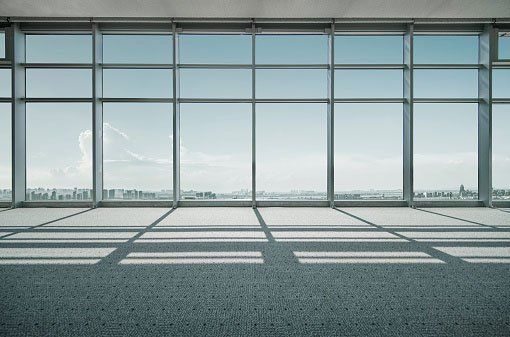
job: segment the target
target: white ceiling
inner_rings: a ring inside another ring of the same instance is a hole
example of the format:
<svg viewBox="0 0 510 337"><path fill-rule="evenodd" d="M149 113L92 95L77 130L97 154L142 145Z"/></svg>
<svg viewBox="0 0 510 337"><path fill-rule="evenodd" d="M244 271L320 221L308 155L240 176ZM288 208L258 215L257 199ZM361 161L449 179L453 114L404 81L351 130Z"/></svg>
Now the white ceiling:
<svg viewBox="0 0 510 337"><path fill-rule="evenodd" d="M204 18L353 18L510 18L510 0L0 0L0 16L11 17L155 17Z"/></svg>

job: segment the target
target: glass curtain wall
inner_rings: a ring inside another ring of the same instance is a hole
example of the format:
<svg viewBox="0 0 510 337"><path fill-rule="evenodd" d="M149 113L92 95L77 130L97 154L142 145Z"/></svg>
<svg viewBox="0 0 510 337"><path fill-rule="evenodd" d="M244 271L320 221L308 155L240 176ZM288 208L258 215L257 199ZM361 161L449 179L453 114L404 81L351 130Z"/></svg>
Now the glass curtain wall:
<svg viewBox="0 0 510 337"><path fill-rule="evenodd" d="M90 101L92 97L92 36L87 34L75 35L57 34L53 35L39 34L26 34L26 64L25 68L26 88L26 178L27 184L26 201L55 201L88 200L92 199L92 106Z"/></svg>
<svg viewBox="0 0 510 337"><path fill-rule="evenodd" d="M415 35L414 40L414 191L415 200L447 200L478 199L478 79L478 35Z"/></svg>
<svg viewBox="0 0 510 337"><path fill-rule="evenodd" d="M510 70L508 65L495 65L493 68L493 84L492 88L493 100L492 113L492 179L493 185L492 194L493 200L510 200ZM510 61L510 32L501 30L498 34L498 60L505 61Z"/></svg>
<svg viewBox="0 0 510 337"><path fill-rule="evenodd" d="M335 35L335 72L334 141L335 171L334 188L336 200L398 200L403 198L402 182L403 182L402 144L403 112L403 35Z"/></svg>
<svg viewBox="0 0 510 337"><path fill-rule="evenodd" d="M252 78L251 63L252 59L251 34L228 34L216 35L180 34L179 42L180 116L180 143L181 199L185 200L202 199L230 200L237 199L251 199L251 140L252 106L250 102L252 94Z"/></svg>
<svg viewBox="0 0 510 337"><path fill-rule="evenodd" d="M104 200L171 200L173 196L173 106L179 119L180 199L250 200L252 196L252 159L256 158L256 200L325 200L327 187L327 127L328 105L334 103L334 200L399 200L403 198L403 36L398 33L356 34L338 31L334 37L334 60L330 60L329 33L272 33L269 29L254 35L246 31L235 33L178 32L176 56L172 32L168 31L155 33L115 33L110 31L102 33L102 54L98 65L102 70ZM46 201L92 200L92 36L84 32L37 33L32 31L25 34L25 61L21 65L25 75L26 141L26 201ZM418 30L414 35L413 74L414 96L413 144L414 200L478 200L478 126L479 36L474 33L423 33ZM508 128L510 105L509 32L497 30L497 59L492 72L492 195L494 200L510 200L510 161ZM11 110L11 65L7 61L0 66L0 200L12 200ZM6 59L6 34L0 30L0 59ZM334 86L329 93L329 72L334 73Z"/></svg>
<svg viewBox="0 0 510 337"><path fill-rule="evenodd" d="M153 35L113 35L107 34L103 35L103 153L104 184L103 198L110 200L169 200L173 198L173 102L173 38L171 33Z"/></svg>
<svg viewBox="0 0 510 337"><path fill-rule="evenodd" d="M257 200L275 199L296 200L326 199L327 179L327 89L328 35L257 35L255 51L256 71L256 126Z"/></svg>

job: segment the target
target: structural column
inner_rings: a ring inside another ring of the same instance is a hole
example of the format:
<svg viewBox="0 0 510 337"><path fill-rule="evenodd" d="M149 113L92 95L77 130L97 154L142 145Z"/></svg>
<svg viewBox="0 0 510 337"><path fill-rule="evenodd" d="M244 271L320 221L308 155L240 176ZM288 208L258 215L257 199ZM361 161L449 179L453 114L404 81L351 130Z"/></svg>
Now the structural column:
<svg viewBox="0 0 510 337"><path fill-rule="evenodd" d="M15 23L6 30L6 48L6 55L11 60L12 70L12 103L11 105L12 111L12 197L13 207L20 207L25 200L26 188L26 105L24 100L25 96L25 73L23 65L25 61L25 37L20 28L19 23Z"/></svg>
<svg viewBox="0 0 510 337"><path fill-rule="evenodd" d="M92 125L93 131L93 188L93 206L97 207L104 197L103 192L103 119L102 100L102 44L102 36L97 23L93 23L92 28L93 54L92 84L93 90L93 98L92 109L93 121Z"/></svg>
<svg viewBox="0 0 510 337"><path fill-rule="evenodd" d="M412 23L408 27L403 39L404 47L403 49L404 53L403 58L404 62L403 81L403 94L404 98L403 111L403 197L410 207L413 205L414 192L413 185L413 98L413 43L414 27Z"/></svg>
<svg viewBox="0 0 510 337"><path fill-rule="evenodd" d="M172 59L173 67L173 208L178 207L180 196L180 107L179 103L180 91L178 59L178 37L176 24L172 22L173 46L173 61Z"/></svg>
<svg viewBox="0 0 510 337"><path fill-rule="evenodd" d="M334 20L331 24L329 35L329 45L328 62L329 66L328 75L328 99L327 122L327 198L330 204L330 207L334 207L334 201L335 197L334 192L334 105L334 76L335 72L334 63L334 49L335 27L335 23Z"/></svg>
<svg viewBox="0 0 510 337"><path fill-rule="evenodd" d="M496 36L492 25L487 24L479 38L479 62L480 66L478 74L478 96L479 100L478 107L478 188L479 200L482 201L484 206L488 207L492 205L492 62L495 57L495 52Z"/></svg>

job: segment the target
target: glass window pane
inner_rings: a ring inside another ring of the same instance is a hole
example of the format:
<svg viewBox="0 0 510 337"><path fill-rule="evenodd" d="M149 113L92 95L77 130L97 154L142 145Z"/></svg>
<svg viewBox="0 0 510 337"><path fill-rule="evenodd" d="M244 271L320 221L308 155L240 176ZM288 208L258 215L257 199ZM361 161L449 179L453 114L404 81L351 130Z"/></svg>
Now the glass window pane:
<svg viewBox="0 0 510 337"><path fill-rule="evenodd" d="M11 200L12 196L11 188L12 180L12 173L11 166L12 168L11 155L11 105L8 103L0 103L0 200L7 201Z"/></svg>
<svg viewBox="0 0 510 337"><path fill-rule="evenodd" d="M251 70L247 69L182 69L180 72L180 96L183 98L251 98Z"/></svg>
<svg viewBox="0 0 510 337"><path fill-rule="evenodd" d="M181 127L181 198L186 199L251 199L251 104L180 104Z"/></svg>
<svg viewBox="0 0 510 337"><path fill-rule="evenodd" d="M103 103L103 135L104 187L107 191L105 198L110 199L125 199L170 200L173 196L173 166L172 161L173 124L172 120L173 112L172 104L168 103Z"/></svg>
<svg viewBox="0 0 510 337"><path fill-rule="evenodd" d="M189 35L183 34L179 36L179 62L189 64L251 64L252 60L251 49L251 35Z"/></svg>
<svg viewBox="0 0 510 337"><path fill-rule="evenodd" d="M78 200L91 198L92 178L92 119L91 104L87 103L27 103L26 108L27 193L29 200Z"/></svg>
<svg viewBox="0 0 510 337"><path fill-rule="evenodd" d="M414 71L414 96L417 98L478 98L478 71L473 69L465 70L466 69L444 70L438 70L420 69Z"/></svg>
<svg viewBox="0 0 510 337"><path fill-rule="evenodd" d="M498 104L493 106L493 119L492 123L493 128L492 132L493 138L492 167L493 189L493 198L510 200L510 105L502 105Z"/></svg>
<svg viewBox="0 0 510 337"><path fill-rule="evenodd" d="M462 36L458 35L454 36L441 35L431 36L414 35L414 64L478 64L478 36Z"/></svg>
<svg viewBox="0 0 510 337"><path fill-rule="evenodd" d="M340 64L403 64L403 36L368 36L346 35L335 35L335 63Z"/></svg>
<svg viewBox="0 0 510 337"><path fill-rule="evenodd" d="M500 34L499 32L498 45L498 58L507 60L510 59L510 32L501 32Z"/></svg>
<svg viewBox="0 0 510 337"><path fill-rule="evenodd" d="M403 75L401 70L335 70L335 98L402 98L403 94Z"/></svg>
<svg viewBox="0 0 510 337"><path fill-rule="evenodd" d="M492 86L493 94L493 98L510 98L510 69L493 69L493 88Z"/></svg>
<svg viewBox="0 0 510 337"><path fill-rule="evenodd" d="M477 133L478 117L477 104L414 104L414 181L415 199L425 198L432 199L477 199Z"/></svg>
<svg viewBox="0 0 510 337"><path fill-rule="evenodd" d="M256 104L257 131L257 199L325 199L326 195L327 153L327 126L326 122L327 110L327 104Z"/></svg>
<svg viewBox="0 0 510 337"><path fill-rule="evenodd" d="M0 69L0 97L6 98L10 98L11 96L11 69Z"/></svg>
<svg viewBox="0 0 510 337"><path fill-rule="evenodd" d="M91 35L62 35L26 35L26 63L92 63L92 39Z"/></svg>
<svg viewBox="0 0 510 337"><path fill-rule="evenodd" d="M103 35L103 62L108 63L138 63L161 64L170 64L174 61L172 52L173 48L172 35Z"/></svg>
<svg viewBox="0 0 510 337"><path fill-rule="evenodd" d="M282 69L278 70L260 69L256 71L256 98L264 98L327 98L327 71L314 69Z"/></svg>
<svg viewBox="0 0 510 337"><path fill-rule="evenodd" d="M53 97L66 98L71 97L80 98L91 97L92 93L92 83L91 70L87 69L26 69L26 91L27 97Z"/></svg>
<svg viewBox="0 0 510 337"><path fill-rule="evenodd" d="M0 32L0 58L4 58L6 57L5 52L5 32Z"/></svg>
<svg viewBox="0 0 510 337"><path fill-rule="evenodd" d="M173 95L173 79L172 70L164 69L105 69L103 72L103 93L104 97L126 98L171 98Z"/></svg>
<svg viewBox="0 0 510 337"><path fill-rule="evenodd" d="M256 35L256 64L328 64L328 39L327 35Z"/></svg>
<svg viewBox="0 0 510 337"><path fill-rule="evenodd" d="M334 133L335 165L335 199L402 199L403 163L402 164L403 133L402 104L335 104Z"/></svg>

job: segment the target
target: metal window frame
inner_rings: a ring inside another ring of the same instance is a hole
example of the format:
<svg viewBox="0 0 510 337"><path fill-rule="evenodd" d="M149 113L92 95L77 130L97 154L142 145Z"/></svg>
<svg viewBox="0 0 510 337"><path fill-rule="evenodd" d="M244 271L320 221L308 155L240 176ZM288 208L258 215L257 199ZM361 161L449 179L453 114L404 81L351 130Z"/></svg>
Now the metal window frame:
<svg viewBox="0 0 510 337"><path fill-rule="evenodd" d="M304 32L290 31L285 30L277 31L263 31L252 22L251 27L237 33L238 34L251 34L251 64L228 64L221 63L205 64L189 64L176 62L175 67L179 69L251 69L251 97L243 98L188 98L178 97L177 101L181 103L252 103L252 126L251 149L252 153L251 174L251 206L254 208L261 205L291 205L298 201L292 200L269 200L257 198L256 177L256 114L257 104L266 103L280 103L284 104L293 103L319 103L330 104L330 97L318 98L256 98L256 74L258 69L284 70L293 69L319 69L330 70L330 64L258 64L256 61L256 40L258 35L271 36L294 35L302 35ZM221 200L216 201L200 200L179 200L179 206L188 205L247 205L247 200ZM188 30L178 34L193 35L212 35L227 34L229 35L236 34L231 31L226 31L216 30L212 33L205 31L194 31ZM301 204L314 206L323 204L322 200L318 203L314 200L307 200L298 202ZM315 31L306 32L306 34L315 35L327 35L323 30Z"/></svg>
<svg viewBox="0 0 510 337"><path fill-rule="evenodd" d="M373 25L359 25L353 30L350 26L344 27L340 24L333 29L334 36L361 36L365 37L382 36L398 36L402 37L402 51L403 49L402 63L371 63L367 64L345 63L335 63L333 54L333 62L331 66L333 73L337 70L401 70L404 77L405 72L413 66L406 63L407 56L406 52L405 37L413 23L402 23L397 25L388 25L380 30L374 30ZM410 157L403 152L403 172L404 181L402 187L402 199L386 200L381 199L367 200L354 200L334 199L333 206L343 206L347 207L356 206L379 207L397 207L410 206L412 201L405 198L405 191L407 188L405 182L406 172L405 174L406 160ZM338 98L334 96L334 87L331 89L333 94L332 99L334 104L342 103L381 104L390 103L405 104L413 101L405 96L406 88L406 84L404 80L402 97L379 98L373 97L368 97ZM334 136L331 140L331 147L334 148ZM334 129L334 118L331 121L331 128ZM407 143L404 137L403 143L404 149ZM334 192L334 179L332 188ZM336 195L333 191L333 197Z"/></svg>
<svg viewBox="0 0 510 337"><path fill-rule="evenodd" d="M172 207L175 208L179 207L181 187L180 182L180 103L178 99L180 96L180 71L176 66L179 62L179 55L178 51L179 45L177 27L176 23L172 23L173 47L172 62L175 70L172 72L173 80L173 110L172 115L173 125L172 123L173 131L173 150L172 162L173 166L173 187L172 185L173 193Z"/></svg>
<svg viewBox="0 0 510 337"><path fill-rule="evenodd" d="M93 90L92 115L92 131L93 139L92 143L93 153L93 158L92 162L93 168L93 194L92 199L93 207L97 207L103 200L104 196L104 181L103 158L103 105L101 100L103 93L103 77L102 58L103 54L102 49L103 43L101 31L96 23L92 23L93 63L92 77L93 81L92 86Z"/></svg>
<svg viewBox="0 0 510 337"><path fill-rule="evenodd" d="M98 72L99 63L101 56L97 49L96 41L101 34L97 32L97 25L93 24L65 29L50 25L42 27L19 23L19 29L22 36L31 35L91 35L91 49L92 57L90 63L64 63L58 62L52 63L26 62L26 38L23 39L23 59L16 63L25 88L27 69L90 69L91 75L91 91L89 97L27 97L24 89L23 94L17 93L14 99L18 116L22 106L25 111L25 130L26 128L26 103L90 103L91 109L92 143L93 148L91 173L92 179L90 189L92 193L89 200L49 201L35 201L27 200L27 193L26 176L27 172L26 163L26 130L24 131L25 157L25 179L23 200L19 200L12 205L16 207L97 207L102 197L102 162L98 162L98 157L102 157L102 109L97 104L101 95L102 77Z"/></svg>
<svg viewBox="0 0 510 337"><path fill-rule="evenodd" d="M499 32L503 31L510 33L510 27L506 26L505 28L494 27L494 39L491 45L494 58L492 62L492 68L490 72L491 77L494 69L510 69L510 59L499 59ZM490 196L490 202L493 207L510 207L510 200L494 199L493 190L492 188ZM492 98L492 102L491 109L494 104L510 105L510 95L505 98ZM490 117L492 118L492 110ZM492 179L492 171L490 176ZM490 144L491 148L492 150L492 144ZM492 126L492 120L491 121L491 128Z"/></svg>
<svg viewBox="0 0 510 337"><path fill-rule="evenodd" d="M180 167L179 161L173 158L180 158L180 150L176 142L176 138L175 134L179 135L179 103L175 98L179 91L178 82L178 68L174 66L178 57L178 52L177 29L171 24L158 24L139 27L135 24L119 25L101 24L97 23L97 29L103 41L103 36L116 35L135 35L140 36L151 35L162 35L169 36L172 40L172 48L171 63L128 63L121 62L117 63L103 62L102 53L99 61L96 66L101 69L101 76L103 76L103 70L108 69L128 70L137 69L149 69L172 70L172 90L167 97L105 97L102 90L98 93L97 100L101 107L101 120L102 118L102 111L104 103L166 103L172 105L172 112L170 117L173 122L172 131L173 137L172 150L172 173L170 171L172 183L172 196L170 199L140 200L129 200L109 199L107 195L107 190L103 189L101 201L96 204L96 207L178 207L179 190L174 187L179 185L180 179L179 171ZM101 160L101 166L104 164L102 156L97 161ZM96 48L103 48L102 44Z"/></svg>
<svg viewBox="0 0 510 337"><path fill-rule="evenodd" d="M499 51L499 32L503 31L510 33L510 25L502 27L494 27L494 40L491 45L493 50L494 60L496 60L492 62L492 69L510 69L510 59L500 59L498 49ZM493 199L493 194L491 194L491 202L493 207L510 207L510 200ZM505 98L492 98L492 105L499 104L510 105L510 95ZM491 70L491 75L493 74Z"/></svg>
<svg viewBox="0 0 510 337"><path fill-rule="evenodd" d="M186 207L191 206L322 206L477 206L506 205L505 201L491 201L491 155L492 143L491 104L510 104L510 98L492 99L491 80L493 68L510 68L510 60L498 60L497 55L497 37L498 23L505 31L509 27L506 21L483 19L454 21L448 20L350 19L206 19L170 18L110 19L86 18L19 18L6 23L6 58L0 61L0 68L12 68L12 97L0 100L12 104L12 175L13 207L136 206ZM251 200L180 200L180 110L179 103L250 103L252 107L252 159ZM102 142L102 104L107 102L158 102L173 103L173 137L173 200L140 200L124 201L103 199ZM327 103L327 200L258 200L256 196L256 108L258 103ZM403 103L403 200L335 200L334 184L334 103ZM26 202L26 152L25 107L27 102L88 102L92 103L93 127L93 200L81 202L74 201L54 202ZM414 200L413 181L413 103L478 103L478 185L479 200L441 201ZM204 34L208 35L243 34L251 36L252 48L251 64L180 64L178 58L178 37L182 34ZM181 98L179 94L179 69L251 69L252 83L251 97L241 99L221 98ZM328 64L257 64L255 59L256 35L296 35L328 35ZM255 89L257 69L325 69L328 75L328 93L326 98L289 98L257 99ZM172 35L173 47L172 62L163 64L102 63L101 36L110 34L142 35L155 34ZM102 69L172 69L173 98L102 98ZM403 35L403 64L334 64L334 41L335 35ZM334 74L336 69L403 69L403 98L334 98ZM93 63L25 63L24 34L61 34L66 35L93 34ZM25 98L25 70L29 68L71 68L92 70L92 98L59 97ZM413 64L413 35L442 35L480 35L479 64ZM413 98L413 69L478 69L479 90L477 98Z"/></svg>
<svg viewBox="0 0 510 337"><path fill-rule="evenodd" d="M251 93L251 104L252 110L251 119L251 149L252 153L251 172L251 204L252 208L257 208L256 187L256 130L256 29L255 24L253 21L251 24L251 72L252 80L251 84L252 88Z"/></svg>
<svg viewBox="0 0 510 337"><path fill-rule="evenodd" d="M335 99L334 89L335 87L335 37L336 25L334 20L331 24L329 37L328 41L329 45L329 50L328 57L329 61L328 78L328 100L329 98L327 114L327 199L329 202L331 208L335 207L335 202L334 181L335 177L334 162L334 137Z"/></svg>
<svg viewBox="0 0 510 337"><path fill-rule="evenodd" d="M416 32L415 35L424 36L478 36L478 64L453 64L449 63L419 64L413 62L413 69L453 70L470 69L477 70L478 81L477 86L478 93L476 98L441 98L427 97L413 98L413 103L426 103L451 104L464 103L477 104L478 113L477 128L477 139L478 143L477 154L477 199L455 200L445 200L415 199L413 190L413 207L423 207L448 206L455 207L478 206L491 207L491 171L492 159L491 150L492 136L491 115L492 93L492 49L493 41L489 41L489 36L493 34L491 24L478 24L476 25L462 25L432 26L426 25Z"/></svg>

